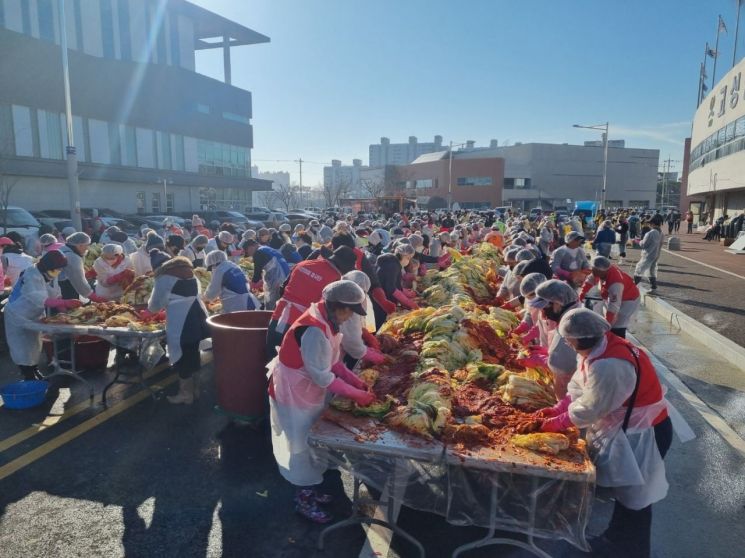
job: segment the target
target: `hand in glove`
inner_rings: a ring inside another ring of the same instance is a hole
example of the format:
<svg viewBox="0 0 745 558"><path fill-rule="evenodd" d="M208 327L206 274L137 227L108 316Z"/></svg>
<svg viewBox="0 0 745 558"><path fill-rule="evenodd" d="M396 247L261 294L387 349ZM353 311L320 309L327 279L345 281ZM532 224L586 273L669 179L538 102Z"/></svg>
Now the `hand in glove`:
<svg viewBox="0 0 745 558"><path fill-rule="evenodd" d="M363 327L362 330L362 337L363 343L368 347L380 351L380 345L377 339L373 334Z"/></svg>
<svg viewBox="0 0 745 558"><path fill-rule="evenodd" d="M385 363L387 359L385 355L378 351L372 348L368 348L363 357L363 360L369 362L373 364L380 364Z"/></svg>
<svg viewBox="0 0 745 558"><path fill-rule="evenodd" d="M80 300L74 299L49 298L45 300L45 306L56 310L61 311L80 307L82 304Z"/></svg>
<svg viewBox="0 0 745 558"><path fill-rule="evenodd" d="M375 395L370 392L355 388L337 376L327 388L332 393L354 400L359 406L367 406L375 400Z"/></svg>
<svg viewBox="0 0 745 558"><path fill-rule="evenodd" d="M533 353L523 359L519 359L517 363L527 368L546 367L547 365L547 355L542 353Z"/></svg>
<svg viewBox="0 0 745 558"><path fill-rule="evenodd" d="M616 319L616 313L610 312L606 312L605 319L606 317L606 321L608 321L611 326L612 328Z"/></svg>
<svg viewBox="0 0 745 558"><path fill-rule="evenodd" d="M372 289L371 295L373 300L381 307L386 314L390 314L396 311L396 305L392 302L388 300L382 288L379 287Z"/></svg>
<svg viewBox="0 0 745 558"><path fill-rule="evenodd" d="M393 294L395 299L403 306L408 309L413 310L418 309L418 305L414 301L410 299L400 290L396 290Z"/></svg>
<svg viewBox="0 0 745 558"><path fill-rule="evenodd" d="M143 309L138 312L139 317L144 321L150 321L154 318L156 314L152 312L151 312L147 309Z"/></svg>
<svg viewBox="0 0 745 558"><path fill-rule="evenodd" d="M516 327L512 330L512 333L517 335L521 335L528 332L531 328L532 326L527 322L523 321Z"/></svg>
<svg viewBox="0 0 745 558"><path fill-rule="evenodd" d="M538 326L533 326L525 335L521 337L522 342L526 345L530 343L536 339L540 336L540 332Z"/></svg>
<svg viewBox="0 0 745 558"><path fill-rule="evenodd" d="M366 389L367 387L365 383L361 380L350 370L345 366L343 362L340 361L332 366L331 370L337 377L342 379L348 384L359 389Z"/></svg>
<svg viewBox="0 0 745 558"><path fill-rule="evenodd" d="M250 283L251 290L259 291L263 289L263 282L262 280L258 280L258 281Z"/></svg>
<svg viewBox="0 0 745 558"><path fill-rule="evenodd" d="M573 426L573 424L569 416L568 412L564 412L556 416L543 420L540 429L543 432L562 432Z"/></svg>
<svg viewBox="0 0 745 558"><path fill-rule="evenodd" d="M92 268L88 270L86 270L84 275L87 280L91 280L96 278L97 276L97 272Z"/></svg>
<svg viewBox="0 0 745 558"><path fill-rule="evenodd" d="M415 299L417 297L417 293L414 291L410 289L403 289L403 293L409 298L411 299Z"/></svg>
<svg viewBox="0 0 745 558"><path fill-rule="evenodd" d="M412 282L416 279L416 275L413 273L410 273L406 272L402 274L402 280L408 283Z"/></svg>
<svg viewBox="0 0 745 558"><path fill-rule="evenodd" d="M235 257L242 256L244 253L244 251L240 249L238 249L230 251L230 255L231 257Z"/></svg>
<svg viewBox="0 0 745 558"><path fill-rule="evenodd" d="M566 412L571 401L571 397L568 393L565 397L552 407L546 407L536 411L533 415L538 418L550 418L555 417L562 414Z"/></svg>
<svg viewBox="0 0 745 558"><path fill-rule="evenodd" d="M446 252L439 257L437 262L438 266L441 270L446 268L451 265L451 258L450 254Z"/></svg>
<svg viewBox="0 0 745 558"><path fill-rule="evenodd" d="M91 301L96 303L100 303L109 302L107 301L109 300L104 297L98 295L94 292L92 292L88 297Z"/></svg>

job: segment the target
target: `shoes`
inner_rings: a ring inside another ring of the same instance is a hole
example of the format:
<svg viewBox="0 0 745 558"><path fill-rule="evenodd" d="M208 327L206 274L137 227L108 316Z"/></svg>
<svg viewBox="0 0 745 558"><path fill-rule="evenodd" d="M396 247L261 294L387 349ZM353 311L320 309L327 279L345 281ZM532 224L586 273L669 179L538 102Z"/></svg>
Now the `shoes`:
<svg viewBox="0 0 745 558"><path fill-rule="evenodd" d="M309 489L302 489L297 492L295 498L296 505L295 510L298 514L315 523L322 524L328 523L333 519L332 515L319 507L319 503L315 490Z"/></svg>
<svg viewBox="0 0 745 558"><path fill-rule="evenodd" d="M634 279L635 286L636 285L637 285L642 281L642 277L641 276L637 276L635 275L633 279Z"/></svg>
<svg viewBox="0 0 745 558"><path fill-rule="evenodd" d="M651 286L650 290L653 291L657 290L657 282L656 278L654 278L650 277L650 282Z"/></svg>
<svg viewBox="0 0 745 558"><path fill-rule="evenodd" d="M185 404L189 405L193 403L194 399L194 378L183 379L179 378L179 390L176 395L167 397L168 402L172 404Z"/></svg>

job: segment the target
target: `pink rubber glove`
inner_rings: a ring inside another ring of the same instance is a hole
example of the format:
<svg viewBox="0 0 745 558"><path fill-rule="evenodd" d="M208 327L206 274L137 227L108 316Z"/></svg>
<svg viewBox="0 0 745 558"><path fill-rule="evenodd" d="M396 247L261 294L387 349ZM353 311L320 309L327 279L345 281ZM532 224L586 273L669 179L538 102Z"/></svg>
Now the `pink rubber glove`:
<svg viewBox="0 0 745 558"><path fill-rule="evenodd" d="M446 268L451 265L451 257L449 253L445 253L439 257L437 263L439 268L442 269Z"/></svg>
<svg viewBox="0 0 745 558"><path fill-rule="evenodd" d="M255 290L258 291L263 289L263 282L264 281L260 280L259 281L250 283L251 290Z"/></svg>
<svg viewBox="0 0 745 558"><path fill-rule="evenodd" d="M547 355L539 353L532 353L527 357L523 359L518 360L517 363L528 368L534 368L541 367L545 368L547 365Z"/></svg>
<svg viewBox="0 0 745 558"><path fill-rule="evenodd" d="M340 361L332 366L331 370L337 377L342 379L346 383L358 389L366 389L366 384L361 380L350 370L345 366L343 362Z"/></svg>
<svg viewBox="0 0 745 558"><path fill-rule="evenodd" d="M109 301L105 298L96 294L95 292L92 292L87 298L93 302L98 303L102 303L107 302Z"/></svg>
<svg viewBox="0 0 745 558"><path fill-rule="evenodd" d="M413 301L408 298L402 291L397 289L393 294L394 298L403 306L408 309L413 310L418 309L418 305Z"/></svg>
<svg viewBox="0 0 745 558"><path fill-rule="evenodd" d="M417 295L418 294L414 291L410 289L403 289L403 293L409 298L411 299L415 299Z"/></svg>
<svg viewBox="0 0 745 558"><path fill-rule="evenodd" d="M565 280L567 280L571 278L571 272L570 272L560 268L555 271L555 276L560 279Z"/></svg>
<svg viewBox="0 0 745 558"><path fill-rule="evenodd" d="M380 352L380 345L376 337L370 332L364 328L362 330L362 339L364 343L367 347L372 348Z"/></svg>
<svg viewBox="0 0 745 558"><path fill-rule="evenodd" d="M115 274L111 276L106 280L106 284L110 286L110 285L114 285L119 283L123 281L127 275L126 270L116 274Z"/></svg>
<svg viewBox="0 0 745 558"><path fill-rule="evenodd" d="M407 272L402 274L402 280L407 282L408 283L412 282L416 279L416 275L413 273L409 273Z"/></svg>
<svg viewBox="0 0 745 558"><path fill-rule="evenodd" d="M533 326L521 339L523 343L527 345L539 337L540 333L538 326Z"/></svg>
<svg viewBox="0 0 745 558"><path fill-rule="evenodd" d="M373 402L375 398L375 394L354 387L337 377L333 381L327 388L330 392L353 400L360 406L366 406Z"/></svg>
<svg viewBox="0 0 745 558"><path fill-rule="evenodd" d="M607 320L612 327L614 323L616 318L616 313L610 312L606 312L605 319L606 317L606 322Z"/></svg>
<svg viewBox="0 0 745 558"><path fill-rule="evenodd" d="M528 332L533 326L531 326L528 322L522 321L517 327L513 329L512 333L517 335L521 335Z"/></svg>
<svg viewBox="0 0 745 558"><path fill-rule="evenodd" d="M67 300L58 298L49 298L45 300L44 305L49 308L57 310L64 310L67 308L66 304Z"/></svg>
<svg viewBox="0 0 745 558"><path fill-rule="evenodd" d="M534 413L534 416L541 418L550 418L555 417L562 414L566 412L571 401L571 397L568 393L567 395L553 406L544 408L539 410Z"/></svg>
<svg viewBox="0 0 745 558"><path fill-rule="evenodd" d="M540 429L543 432L561 432L566 430L573 425L568 413L567 411L552 418L545 419L542 423Z"/></svg>
<svg viewBox="0 0 745 558"><path fill-rule="evenodd" d="M232 257L236 257L241 256L245 253L243 252L245 251L238 249L230 251L230 256Z"/></svg>
<svg viewBox="0 0 745 558"><path fill-rule="evenodd" d="M427 272L427 268L425 264L420 264L419 268L418 269L418 275L421 277L425 276Z"/></svg>
<svg viewBox="0 0 745 558"><path fill-rule="evenodd" d="M371 297L383 310L386 314L390 314L395 312L396 308L395 304L387 299L386 295L382 288L378 287L371 290Z"/></svg>
<svg viewBox="0 0 745 558"><path fill-rule="evenodd" d="M138 314L142 320L151 320L155 315L156 314L151 312L147 309L143 309L138 312Z"/></svg>
<svg viewBox="0 0 745 558"><path fill-rule="evenodd" d="M385 362L387 358L383 354L376 350L372 348L368 348L363 357L363 360L369 362L373 364L381 364Z"/></svg>

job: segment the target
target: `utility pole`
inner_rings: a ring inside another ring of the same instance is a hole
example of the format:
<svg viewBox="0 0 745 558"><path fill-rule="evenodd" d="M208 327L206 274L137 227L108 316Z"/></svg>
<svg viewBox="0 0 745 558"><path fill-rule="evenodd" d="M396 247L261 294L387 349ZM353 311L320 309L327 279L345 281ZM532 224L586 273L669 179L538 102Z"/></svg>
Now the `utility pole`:
<svg viewBox="0 0 745 558"><path fill-rule="evenodd" d="M737 0L736 25L735 29L734 42L733 55L732 68L736 64L737 54L737 46L739 32L740 18L740 13L742 0Z"/></svg>
<svg viewBox="0 0 745 558"><path fill-rule="evenodd" d="M71 219L74 228L78 231L82 231L82 223L80 209L80 201L76 149L74 145L73 122L71 107L70 85L66 31L65 4L64 0L59 0L58 6L59 10L60 34L60 44L62 59L63 83L64 88L67 135L66 155L67 167L67 174L69 190Z"/></svg>
<svg viewBox="0 0 745 558"><path fill-rule="evenodd" d="M302 167L303 161L302 157L299 157L296 161L299 165L299 179L300 197L301 205L303 202L303 188L302 171ZM311 205L306 201L305 205Z"/></svg>

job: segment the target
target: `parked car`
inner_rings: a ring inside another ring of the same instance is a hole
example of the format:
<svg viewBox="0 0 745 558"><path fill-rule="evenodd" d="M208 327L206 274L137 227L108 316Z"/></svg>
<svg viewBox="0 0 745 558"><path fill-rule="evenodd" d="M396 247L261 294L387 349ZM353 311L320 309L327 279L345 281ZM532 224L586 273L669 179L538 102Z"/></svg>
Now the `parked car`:
<svg viewBox="0 0 745 558"><path fill-rule="evenodd" d="M239 226L243 228L260 228L265 226L262 221L249 219L244 215L237 211L233 210L216 210L212 211L206 211L188 212L188 219L195 213L208 225L214 221L221 223L231 223Z"/></svg>
<svg viewBox="0 0 745 558"><path fill-rule="evenodd" d="M0 234L4 235L9 232L14 231L21 235L26 241L26 247L28 248L34 240L38 238L39 229L41 228L41 223L29 212L23 208L9 205L5 211L0 208Z"/></svg>
<svg viewBox="0 0 745 558"><path fill-rule="evenodd" d="M161 214L152 215L142 214L138 214L136 215L131 215L127 216L127 220L132 222L139 232L140 228L145 225L155 230L161 229L166 218L170 219L178 226L183 228L187 220L185 218L177 216Z"/></svg>
<svg viewBox="0 0 745 558"><path fill-rule="evenodd" d="M30 212L42 225L61 232L64 228L73 226L71 219L67 218L68 219L50 216L42 212Z"/></svg>
<svg viewBox="0 0 745 558"><path fill-rule="evenodd" d="M271 227L278 228L281 224L289 222L284 213L285 212L273 211L266 210L268 211L257 211L246 213L246 216L249 221L260 221L267 227Z"/></svg>

